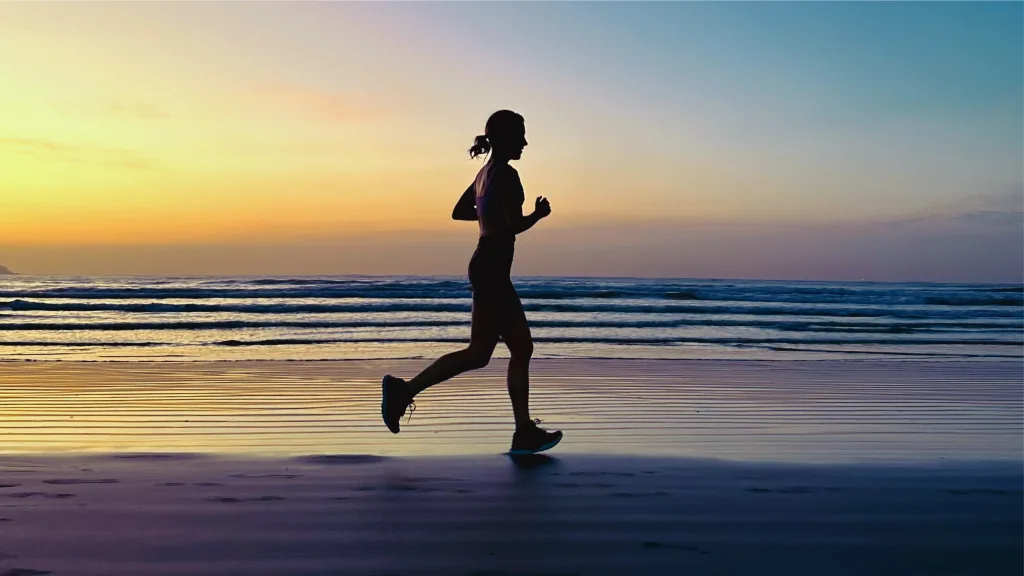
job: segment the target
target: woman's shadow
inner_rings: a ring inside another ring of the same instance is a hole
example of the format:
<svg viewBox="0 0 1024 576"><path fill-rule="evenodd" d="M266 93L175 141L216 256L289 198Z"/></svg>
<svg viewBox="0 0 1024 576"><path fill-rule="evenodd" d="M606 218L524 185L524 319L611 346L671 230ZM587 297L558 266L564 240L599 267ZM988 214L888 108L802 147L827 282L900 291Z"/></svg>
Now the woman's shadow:
<svg viewBox="0 0 1024 576"><path fill-rule="evenodd" d="M559 461L551 456L540 454L512 455L510 453L509 458L517 469L524 472L540 468L548 467L556 465Z"/></svg>

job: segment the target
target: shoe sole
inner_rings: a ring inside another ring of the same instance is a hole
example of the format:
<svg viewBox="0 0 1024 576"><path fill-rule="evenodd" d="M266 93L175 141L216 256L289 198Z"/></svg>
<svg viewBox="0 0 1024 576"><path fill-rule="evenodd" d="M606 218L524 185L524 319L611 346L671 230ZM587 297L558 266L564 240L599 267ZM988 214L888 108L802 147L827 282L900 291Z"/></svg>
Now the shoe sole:
<svg viewBox="0 0 1024 576"><path fill-rule="evenodd" d="M388 398L388 390L389 380L394 377L387 375L382 379L382 405L381 412L382 418L386 426L394 434L398 434L399 432L398 426L396 422L396 429L392 429L388 424L387 416L388 410L387 400Z"/></svg>
<svg viewBox="0 0 1024 576"><path fill-rule="evenodd" d="M550 449L557 445L561 441L562 437L561 434L559 437L552 441L534 450L526 450L522 449L516 450L510 450L509 455L517 456L522 455L527 455L539 453Z"/></svg>

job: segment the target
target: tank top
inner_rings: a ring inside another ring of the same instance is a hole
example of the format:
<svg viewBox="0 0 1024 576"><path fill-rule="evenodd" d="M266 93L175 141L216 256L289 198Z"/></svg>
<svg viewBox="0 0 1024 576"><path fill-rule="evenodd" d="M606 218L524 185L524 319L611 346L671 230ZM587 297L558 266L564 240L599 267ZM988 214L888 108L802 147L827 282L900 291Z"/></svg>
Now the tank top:
<svg viewBox="0 0 1024 576"><path fill-rule="evenodd" d="M524 201L524 192L517 171L506 164L495 166L487 164L478 173L475 183L477 213L480 232L480 237L502 236L514 239L515 235L510 226L505 213L503 199L507 198L522 205Z"/></svg>

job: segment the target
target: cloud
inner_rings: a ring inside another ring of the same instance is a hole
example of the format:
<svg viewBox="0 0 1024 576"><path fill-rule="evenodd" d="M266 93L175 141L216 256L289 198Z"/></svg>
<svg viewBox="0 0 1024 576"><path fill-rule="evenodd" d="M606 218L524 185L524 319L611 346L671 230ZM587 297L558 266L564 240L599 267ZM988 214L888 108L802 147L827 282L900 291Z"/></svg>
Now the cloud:
<svg viewBox="0 0 1024 576"><path fill-rule="evenodd" d="M0 138L0 151L44 158L66 162L76 162L100 164L147 171L158 170L158 166L151 160L132 150L84 145L70 144L49 139L37 138Z"/></svg>
<svg viewBox="0 0 1024 576"><path fill-rule="evenodd" d="M948 202L937 203L901 219L895 221L890 224L905 227L910 226L915 227L977 229L986 231L1003 230L1024 235L1024 184L1016 184L1001 192L976 194L968 197Z"/></svg>

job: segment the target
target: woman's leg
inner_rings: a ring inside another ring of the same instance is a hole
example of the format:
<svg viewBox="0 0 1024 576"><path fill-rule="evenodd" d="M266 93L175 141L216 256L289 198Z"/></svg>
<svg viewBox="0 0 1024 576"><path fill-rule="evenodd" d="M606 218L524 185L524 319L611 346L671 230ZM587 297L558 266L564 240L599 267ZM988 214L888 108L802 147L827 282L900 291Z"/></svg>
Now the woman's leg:
<svg viewBox="0 0 1024 576"><path fill-rule="evenodd" d="M529 368L534 348L531 333L522 304L515 290L510 286L506 297L502 299L500 334L510 352L507 379L507 385L517 429L523 429L532 425L529 409Z"/></svg>
<svg viewBox="0 0 1024 576"><path fill-rule="evenodd" d="M516 425L509 454L514 456L538 453L550 449L559 443L563 436L562 431L547 431L538 427L530 417L529 408L529 366L533 351L533 341L521 302L513 287L503 309L500 332L511 353L508 371L508 389L513 408Z"/></svg>
<svg viewBox="0 0 1024 576"><path fill-rule="evenodd" d="M408 383L411 398L427 388L467 371L482 368L488 364L499 337L498 319L499 309L499 301L492 296L480 295L474 292L472 306L472 322L470 343L467 348L443 356L430 365Z"/></svg>

